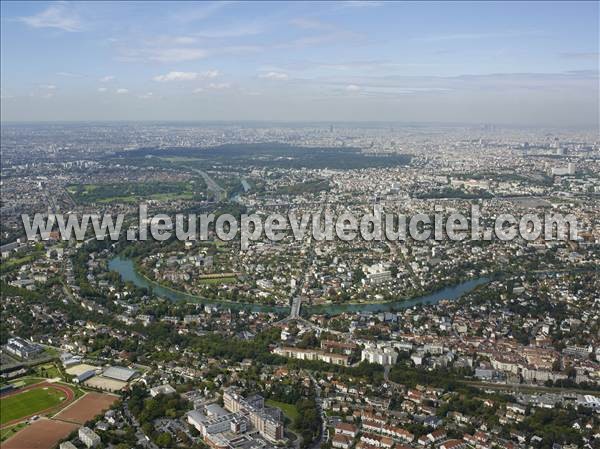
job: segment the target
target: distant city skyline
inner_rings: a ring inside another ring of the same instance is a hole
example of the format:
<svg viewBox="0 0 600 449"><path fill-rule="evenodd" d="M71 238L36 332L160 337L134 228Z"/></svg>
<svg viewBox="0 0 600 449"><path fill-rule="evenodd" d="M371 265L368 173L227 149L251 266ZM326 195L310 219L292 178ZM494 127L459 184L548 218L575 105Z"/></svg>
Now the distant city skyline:
<svg viewBox="0 0 600 449"><path fill-rule="evenodd" d="M3 121L143 120L222 121L338 121L480 123L532 126L597 127L599 120L599 2L367 2L124 2L1 2L1 112Z"/></svg>

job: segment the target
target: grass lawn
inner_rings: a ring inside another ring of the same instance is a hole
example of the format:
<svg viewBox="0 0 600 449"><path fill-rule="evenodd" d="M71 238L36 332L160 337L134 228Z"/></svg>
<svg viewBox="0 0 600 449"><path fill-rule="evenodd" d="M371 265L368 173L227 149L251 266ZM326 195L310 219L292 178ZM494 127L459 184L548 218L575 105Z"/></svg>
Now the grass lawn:
<svg viewBox="0 0 600 449"><path fill-rule="evenodd" d="M46 364L35 367L36 374L41 377L50 378L62 378L61 374L57 367L52 363Z"/></svg>
<svg viewBox="0 0 600 449"><path fill-rule="evenodd" d="M125 183L99 184L92 184L72 185L67 187L67 191L71 194L74 200L79 203L99 203L103 204L110 203L135 203L142 199L150 199L160 201L189 200L194 199L194 192L200 192L194 183L177 182L155 183L147 182L143 183L127 182Z"/></svg>
<svg viewBox="0 0 600 449"><path fill-rule="evenodd" d="M164 160L170 162L197 162L200 160L199 158L178 156L164 157L160 156L159 159Z"/></svg>
<svg viewBox="0 0 600 449"><path fill-rule="evenodd" d="M226 276L222 277L203 277L199 279L199 283L202 284L228 284L235 283L237 279L236 277L232 276Z"/></svg>
<svg viewBox="0 0 600 449"><path fill-rule="evenodd" d="M53 347L49 346L45 346L45 354L52 356L58 357L60 355L60 351L57 349Z"/></svg>
<svg viewBox="0 0 600 449"><path fill-rule="evenodd" d="M46 389L40 388L26 391L12 396L4 398L0 403L0 425L12 420L24 417L54 406L58 405L66 398L63 392L50 388Z"/></svg>
<svg viewBox="0 0 600 449"><path fill-rule="evenodd" d="M27 424L25 423L20 423L1 430L0 433L0 442L4 441L19 431L23 428L27 426Z"/></svg>
<svg viewBox="0 0 600 449"><path fill-rule="evenodd" d="M38 251L33 252L18 258L10 258L4 261L3 261L1 269L2 272L8 271L14 269L23 265L31 262L37 259L42 253Z"/></svg>
<svg viewBox="0 0 600 449"><path fill-rule="evenodd" d="M268 399L266 401L266 405L277 408L281 409L284 414L294 423L299 416L299 413L295 405Z"/></svg>
<svg viewBox="0 0 600 449"><path fill-rule="evenodd" d="M28 377L23 377L12 380L9 383L13 385L17 388L19 388L37 383L42 382L40 381L46 380L45 379L38 377L32 377L26 376Z"/></svg>
<svg viewBox="0 0 600 449"><path fill-rule="evenodd" d="M193 192L182 192L180 193L172 193L154 194L149 196L148 198L154 200L160 201L179 200L189 200L193 199Z"/></svg>
<svg viewBox="0 0 600 449"><path fill-rule="evenodd" d="M189 192L183 192L179 193L161 193L144 196L129 195L125 196L116 196L108 197L97 200L98 203L107 204L119 202L124 203L134 203L139 202L141 198L159 201L191 200L193 197L193 193Z"/></svg>

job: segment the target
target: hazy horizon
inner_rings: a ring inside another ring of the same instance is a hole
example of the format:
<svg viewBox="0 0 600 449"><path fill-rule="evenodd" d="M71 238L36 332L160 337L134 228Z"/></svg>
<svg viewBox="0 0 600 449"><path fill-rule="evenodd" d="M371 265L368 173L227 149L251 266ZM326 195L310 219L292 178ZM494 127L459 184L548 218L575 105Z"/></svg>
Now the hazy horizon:
<svg viewBox="0 0 600 449"><path fill-rule="evenodd" d="M347 120L343 121L329 120L214 120L208 119L204 120L146 119L100 120L83 120L0 120L0 123L6 126L68 125L100 124L105 125L134 124L156 124L168 126L188 125L195 126L249 126L265 127L274 126L297 126L342 127L346 125L352 125L367 128L412 127L425 128L436 127L459 128L463 127L480 128L490 127L504 129L559 130L598 131L600 124L593 125L587 124L566 126L562 125L546 125L542 124L536 125L482 122L454 122L400 121L382 120L378 121L370 120Z"/></svg>

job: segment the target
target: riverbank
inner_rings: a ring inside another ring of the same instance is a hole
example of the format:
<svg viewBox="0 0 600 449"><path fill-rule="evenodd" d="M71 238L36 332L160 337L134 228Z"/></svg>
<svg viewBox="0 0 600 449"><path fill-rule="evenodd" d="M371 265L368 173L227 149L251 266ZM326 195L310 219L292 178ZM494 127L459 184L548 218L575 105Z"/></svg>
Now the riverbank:
<svg viewBox="0 0 600 449"><path fill-rule="evenodd" d="M283 313L288 313L289 307L265 305L250 303L244 303L227 300L223 300L207 298L180 291L167 286L162 285L151 279L136 270L134 260L127 258L122 258L118 256L111 259L108 264L109 270L117 272L123 280L131 282L138 287L150 289L157 295L173 301L188 301L219 305L225 305L233 309L240 309L256 311Z"/></svg>
<svg viewBox="0 0 600 449"><path fill-rule="evenodd" d="M349 303L335 304L308 305L301 308L303 313L313 314L324 314L335 315L347 312L380 312L400 310L422 304L434 304L443 300L455 300L478 287L488 283L491 279L487 277L481 277L456 284L425 295L389 302ZM183 300L225 306L235 309L242 309L254 311L285 313L289 313L290 307L275 306L206 298L194 295L159 284L138 272L132 259L117 256L109 261L109 270L119 273L123 280L132 282L139 287L152 289L158 295L177 302Z"/></svg>

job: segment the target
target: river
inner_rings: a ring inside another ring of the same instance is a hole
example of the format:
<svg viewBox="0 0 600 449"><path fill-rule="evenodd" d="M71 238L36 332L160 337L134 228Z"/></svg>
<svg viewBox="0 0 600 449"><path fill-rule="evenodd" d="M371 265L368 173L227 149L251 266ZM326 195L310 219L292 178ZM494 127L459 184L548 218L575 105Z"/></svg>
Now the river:
<svg viewBox="0 0 600 449"><path fill-rule="evenodd" d="M463 282L453 286L447 287L433 293L407 300L403 300L395 302L377 303L329 304L302 307L303 315L322 314L336 315L346 312L372 312L395 311L423 304L435 304L442 300L455 300L479 286L489 282L490 278L482 277ZM222 306L236 310L245 310L266 312L289 313L289 307L262 305L250 303L242 303L204 298L169 288L161 285L144 277L136 271L133 259L123 258L117 256L109 261L109 269L119 273L124 281L129 281L139 287L146 288L151 288L156 295L175 301L189 301Z"/></svg>

